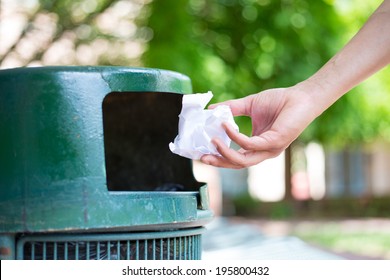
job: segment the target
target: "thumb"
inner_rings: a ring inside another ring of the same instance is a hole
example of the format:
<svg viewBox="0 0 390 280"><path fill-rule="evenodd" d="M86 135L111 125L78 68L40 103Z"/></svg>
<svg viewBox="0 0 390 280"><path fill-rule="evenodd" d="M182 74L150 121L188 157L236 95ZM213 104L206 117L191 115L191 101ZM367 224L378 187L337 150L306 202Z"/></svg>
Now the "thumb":
<svg viewBox="0 0 390 280"><path fill-rule="evenodd" d="M218 103L213 104L207 107L210 109L213 109L221 105L225 105L229 106L232 112L233 116L249 116L248 108L250 108L250 104L251 100L250 101L250 96L248 96L243 98L232 100L230 100Z"/></svg>

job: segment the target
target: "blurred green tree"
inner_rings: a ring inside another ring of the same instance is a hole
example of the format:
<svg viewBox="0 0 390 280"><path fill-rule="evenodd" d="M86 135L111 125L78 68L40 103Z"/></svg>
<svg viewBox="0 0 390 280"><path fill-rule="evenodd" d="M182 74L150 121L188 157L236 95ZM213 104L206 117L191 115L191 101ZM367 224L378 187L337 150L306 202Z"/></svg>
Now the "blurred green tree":
<svg viewBox="0 0 390 280"><path fill-rule="evenodd" d="M144 24L154 31L143 58L145 66L176 70L192 77L195 92L204 92L211 89L215 94L214 102L233 98L237 98L269 88L290 86L308 77L323 65L360 27L379 3L346 3L329 0L317 1L295 0L218 0L214 1L198 0L177 1L173 0L151 1L147 7L151 15ZM355 94L347 94L311 125L300 138L303 141L318 141L324 144L344 145L372 140L379 136L390 140L390 113L389 102L382 102L389 99L389 86L386 82L386 73L381 73L369 82L353 90ZM250 123L244 118L240 124L244 132L250 134Z"/></svg>
<svg viewBox="0 0 390 280"><path fill-rule="evenodd" d="M0 13L1 28L0 33L0 68L6 68L20 66L55 65L130 65L141 66L140 57L149 38L148 30L142 27L138 28L136 22L138 17L143 16L143 7L149 0L20 0L14 1L0 0L2 13Z"/></svg>

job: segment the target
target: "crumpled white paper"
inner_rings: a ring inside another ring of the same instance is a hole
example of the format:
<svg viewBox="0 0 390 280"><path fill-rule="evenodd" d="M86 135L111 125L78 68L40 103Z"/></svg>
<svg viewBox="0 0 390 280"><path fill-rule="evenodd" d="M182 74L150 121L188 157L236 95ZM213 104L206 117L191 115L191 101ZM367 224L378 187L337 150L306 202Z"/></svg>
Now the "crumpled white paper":
<svg viewBox="0 0 390 280"><path fill-rule="evenodd" d="M210 91L204 94L199 94L183 95L182 108L179 118L179 123L178 134L173 143L171 142L169 145L170 150L174 153L184 157L197 160L206 154L220 155L211 141L213 138L217 137L223 141L228 146L230 146L231 140L227 135L222 126L222 122L228 122L238 130L238 127L234 120L230 107L223 105L218 106L213 109L204 109L213 96L212 92Z"/></svg>

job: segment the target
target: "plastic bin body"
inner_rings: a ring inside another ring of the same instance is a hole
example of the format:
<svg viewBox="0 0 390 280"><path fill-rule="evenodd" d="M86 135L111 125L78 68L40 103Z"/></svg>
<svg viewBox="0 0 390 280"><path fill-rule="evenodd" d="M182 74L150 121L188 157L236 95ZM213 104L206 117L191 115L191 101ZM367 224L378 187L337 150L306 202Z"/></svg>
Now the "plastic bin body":
<svg viewBox="0 0 390 280"><path fill-rule="evenodd" d="M147 231L177 230L200 227L211 219L212 214L208 207L207 186L198 182L193 178L191 161L172 154L168 149L168 143L175 137L182 95L192 92L190 78L178 73L155 69L112 67L42 67L0 70L0 194L0 259L15 258L18 238L27 234L53 234L117 233Z"/></svg>

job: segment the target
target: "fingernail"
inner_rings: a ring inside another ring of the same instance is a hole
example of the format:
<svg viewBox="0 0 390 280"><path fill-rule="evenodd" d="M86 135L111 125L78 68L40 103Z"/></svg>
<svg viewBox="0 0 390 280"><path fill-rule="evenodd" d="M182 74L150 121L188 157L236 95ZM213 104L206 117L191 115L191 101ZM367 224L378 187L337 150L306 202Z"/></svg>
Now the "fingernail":
<svg viewBox="0 0 390 280"><path fill-rule="evenodd" d="M231 125L227 122L223 122L222 125L225 129L230 127Z"/></svg>

